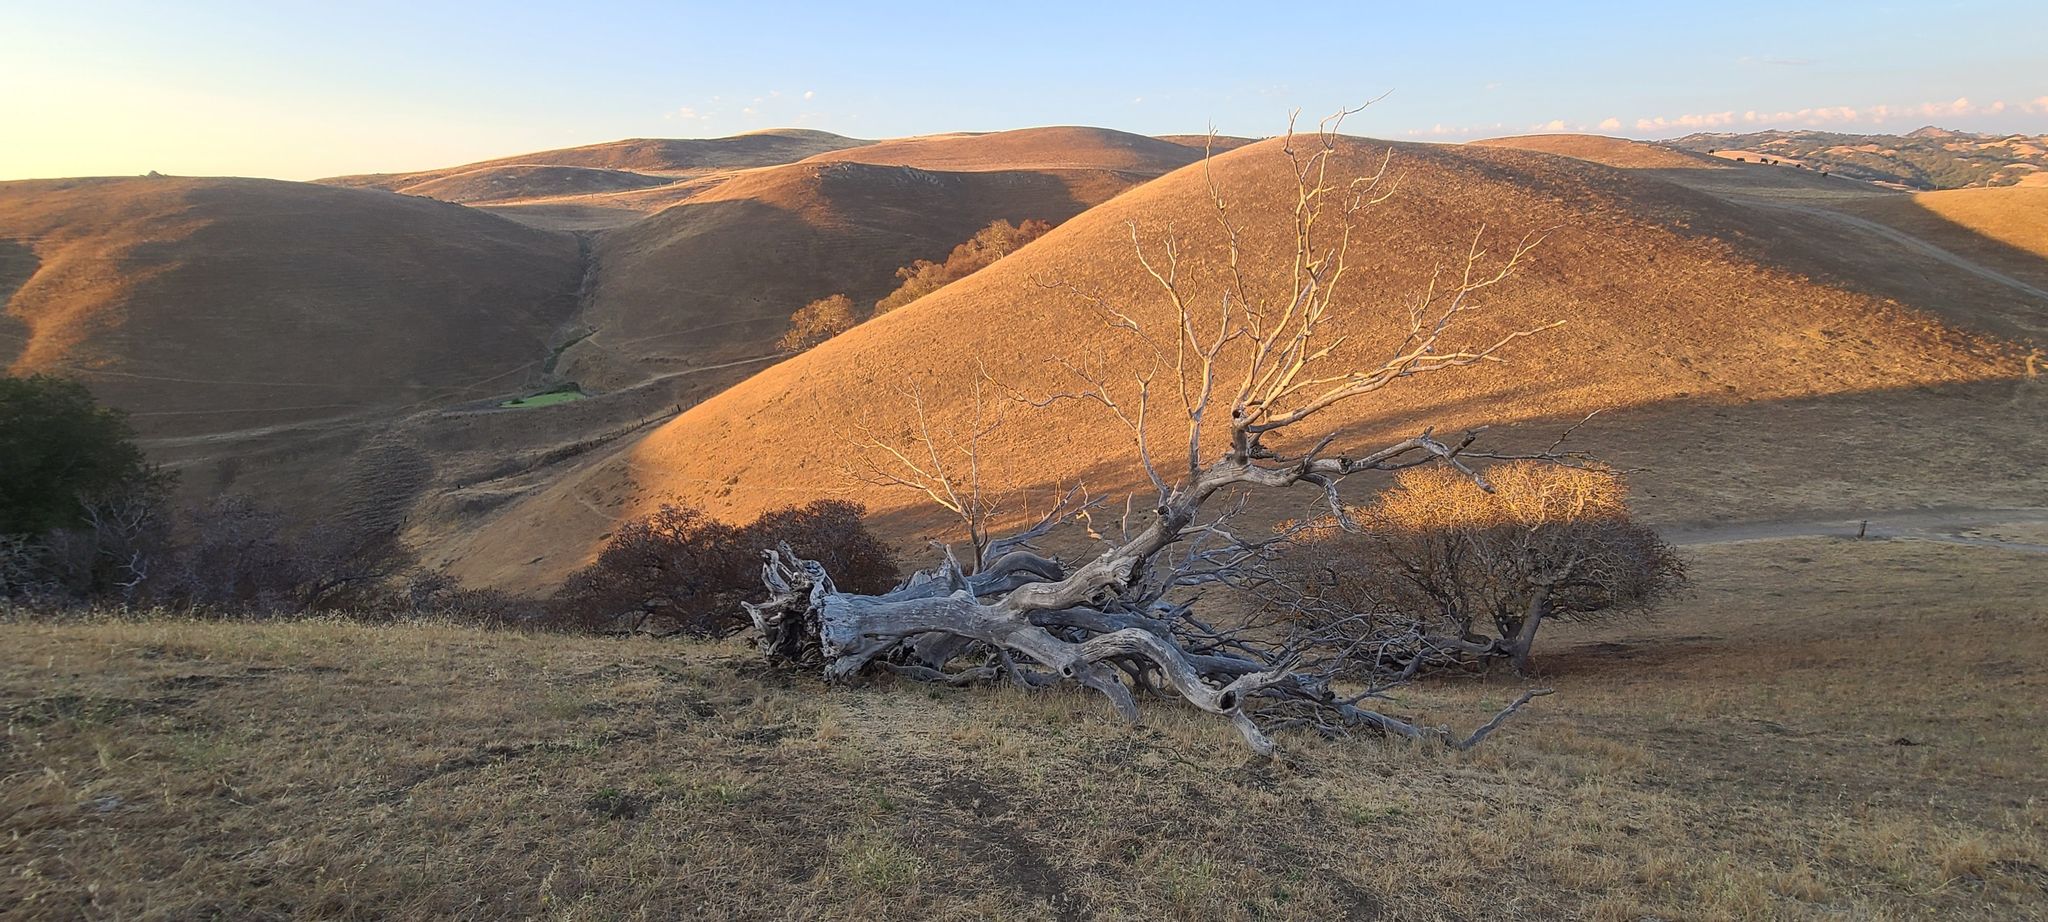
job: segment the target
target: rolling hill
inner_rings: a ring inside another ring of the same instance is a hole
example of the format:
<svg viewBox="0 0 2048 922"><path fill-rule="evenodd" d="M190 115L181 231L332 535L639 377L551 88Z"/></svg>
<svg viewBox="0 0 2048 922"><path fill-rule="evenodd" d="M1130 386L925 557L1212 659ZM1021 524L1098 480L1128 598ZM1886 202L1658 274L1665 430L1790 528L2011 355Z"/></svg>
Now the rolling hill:
<svg viewBox="0 0 2048 922"><path fill-rule="evenodd" d="M940 171L1035 170L1095 169L1151 176L1158 175L1200 159L1202 147L1106 129L1064 126L1013 130L986 134L957 134L899 139L825 152L809 158L812 162L852 162Z"/></svg>
<svg viewBox="0 0 2048 922"><path fill-rule="evenodd" d="M52 371L84 377L102 398L131 412L140 431L149 436L194 436L400 408L517 388L536 375L558 325L573 315L581 272L577 242L463 207L382 192L263 180L151 178L0 182L0 277L8 328L0 327L0 358L11 373Z"/></svg>
<svg viewBox="0 0 2048 922"><path fill-rule="evenodd" d="M1787 228L1778 214L1751 209L1647 175L1560 156L1474 146L1394 145L1400 191L1362 224L1347 348L1355 358L1385 347L1403 296L1421 289L1433 265L1457 256L1481 225L1500 238L1549 231L1537 259L1467 334L1479 342L1504 330L1562 319L1567 326L1517 350L1506 374L1466 371L1418 380L1331 418L1350 444L1367 445L1430 425L1528 424L1508 442L1600 409L1610 413L1583 437L1638 474L1644 509L1666 519L1762 515L1837 503L1927 500L1944 471L1973 471L1951 487L2037 499L2042 485L2021 473L2043 450L2039 436L1987 463L1999 439L2011 444L2008 421L1969 429L1987 400L2011 401L2020 362L1993 337L1977 334L1972 305L1931 300L1925 287L1878 291L1803 271L1839 255ZM1091 293L1152 324L1168 309L1130 257L1129 223L1155 243L1168 228L1206 228L1211 204L1200 171L1180 171L1102 204L988 270L752 377L622 449L498 512L480 531L439 549L468 579L534 588L581 562L620 519L671 497L735 520L803 498L847 494L868 503L886 529L907 540L933 533L934 518L904 494L855 484L845 475L850 421L899 436L912 426L905 382L924 387L938 427L961 427L979 369L1028 394L1070 389L1058 359L1130 371L1141 351L1074 291ZM1137 484L1128 438L1110 418L1069 406L1059 411L1013 411L988 447L988 469L1039 495L1080 478L1109 495ZM1245 240L1255 287L1270 292L1286 240L1274 232L1294 193L1278 141L1266 141L1219 156L1212 167L1238 214L1257 217ZM1213 293L1222 269L1218 242L1195 236L1181 255L1185 276ZM1344 140L1337 173L1370 173L1386 145ZM1947 444L1909 444L1929 430L1943 430ZM1812 431L1812 442L1779 440L1790 431ZM1272 514L1300 514L1300 502Z"/></svg>
<svg viewBox="0 0 2048 922"><path fill-rule="evenodd" d="M1752 160L1765 156L1784 165L1820 170L1903 189L1922 191L2012 185L2048 170L2048 136L1987 135L1947 130L1928 126L1903 135L1861 135L1807 130L1693 134L1664 142L1672 147Z"/></svg>

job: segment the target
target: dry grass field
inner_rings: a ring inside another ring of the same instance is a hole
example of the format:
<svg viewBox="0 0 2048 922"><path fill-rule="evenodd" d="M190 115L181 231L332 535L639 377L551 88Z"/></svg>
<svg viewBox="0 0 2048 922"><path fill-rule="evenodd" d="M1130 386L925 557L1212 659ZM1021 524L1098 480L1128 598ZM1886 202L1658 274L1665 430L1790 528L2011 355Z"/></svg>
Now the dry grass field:
<svg viewBox="0 0 2048 922"><path fill-rule="evenodd" d="M376 627L338 622L229 624L146 618L1 623L0 914L10 918L708 918L2048 919L2048 737L2039 702L2048 673L2048 571L2037 554L1924 542L1801 539L1689 549L1698 591L1651 623L1576 626L1546 635L1541 682L1558 689L1469 755L1392 742L1285 737L1277 762L1253 762L1225 724L1159 701L1136 730L1117 724L1097 697L1068 692L938 691L886 682L841 689L765 669L738 646L571 638L422 625ZM1497 678L1431 682L1402 693L1394 711L1467 727L1523 686Z"/></svg>

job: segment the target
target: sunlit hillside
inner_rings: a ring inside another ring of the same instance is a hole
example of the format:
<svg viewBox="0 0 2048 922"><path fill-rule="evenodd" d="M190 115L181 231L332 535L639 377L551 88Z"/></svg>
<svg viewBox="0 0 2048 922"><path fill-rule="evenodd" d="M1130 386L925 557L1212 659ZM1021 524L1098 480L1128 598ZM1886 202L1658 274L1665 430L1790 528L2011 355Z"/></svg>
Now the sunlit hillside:
<svg viewBox="0 0 2048 922"><path fill-rule="evenodd" d="M1495 257L1527 234L1546 237L1518 279L1487 294L1487 309L1457 341L1483 344L1508 331L1563 321L1563 326L1514 347L1507 365L1406 383L1329 421L1360 449L1422 428L1506 424L1505 439L1543 438L1594 409L1611 414L1583 436L1641 474L1645 508L1668 518L1717 518L1926 497L1928 471L1967 471L2010 430L1960 423L1946 454L1914 440L1886 443L1883 429L1947 427L1958 414L1952 402L2005 405L2022 364L2007 346L1939 306L1797 271L1831 258L1758 213L1652 177L1572 159L1484 148L1393 145L1395 194L1365 217L1355 237L1342 357L1358 362L1390 347L1409 298L1423 290L1432 267L1454 263L1481 228ZM905 386L923 388L936 429L963 430L974 410L968 393L981 372L1027 396L1076 388L1063 360L1125 384L1150 363L1139 340L1117 330L1091 296L1152 326L1165 321L1167 303L1133 257L1131 224L1156 260L1170 226L1184 238L1180 272L1206 306L1217 303L1222 263L1205 172L1195 166L1109 201L989 270L762 373L679 417L635 446L541 491L453 546L459 572L477 580L536 583L581 561L618 520L671 497L737 520L803 496L850 495L865 502L899 534L927 533L932 519L912 494L855 484L847 475L850 427L903 438L912 426ZM1001 432L987 445L989 467L1040 496L1077 479L1110 496L1139 484L1130 440L1110 415L1068 403L1047 412L1007 406ZM1270 298L1283 276L1292 173L1277 141L1218 156L1210 169L1245 227L1249 283ZM1744 425L1781 425L1788 414L1825 426L1824 445L1741 438ZM1388 145L1342 140L1333 176L1376 171ZM2038 485L2013 476L1986 487L1955 485L1956 494L2035 499ZM1812 465L1852 465L1854 478L1809 483ZM1884 422L1865 416L1871 399L1888 406ZM1654 440L1628 434L1646 423L1660 432Z"/></svg>

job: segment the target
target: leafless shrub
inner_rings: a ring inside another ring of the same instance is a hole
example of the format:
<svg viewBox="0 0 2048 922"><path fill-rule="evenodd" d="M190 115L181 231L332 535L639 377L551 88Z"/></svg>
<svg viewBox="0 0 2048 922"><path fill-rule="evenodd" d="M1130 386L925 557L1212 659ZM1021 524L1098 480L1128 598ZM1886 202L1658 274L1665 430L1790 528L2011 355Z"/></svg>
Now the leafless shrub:
<svg viewBox="0 0 2048 922"><path fill-rule="evenodd" d="M721 522L695 508L665 504L650 515L620 527L593 564L571 576L556 597L551 623L565 629L715 636L727 634L745 626L739 602L766 597L760 576L761 551L784 544L828 561L852 583L883 592L898 578L897 568L885 545L864 527L860 504L831 500L770 512L745 527Z"/></svg>
<svg viewBox="0 0 2048 922"><path fill-rule="evenodd" d="M378 608L392 581L412 568L412 557L390 533L341 521L321 523L295 532L285 514L244 497L225 495L188 511L179 530L178 540L151 589L156 599L169 604L254 615L277 615L313 610L369 610Z"/></svg>

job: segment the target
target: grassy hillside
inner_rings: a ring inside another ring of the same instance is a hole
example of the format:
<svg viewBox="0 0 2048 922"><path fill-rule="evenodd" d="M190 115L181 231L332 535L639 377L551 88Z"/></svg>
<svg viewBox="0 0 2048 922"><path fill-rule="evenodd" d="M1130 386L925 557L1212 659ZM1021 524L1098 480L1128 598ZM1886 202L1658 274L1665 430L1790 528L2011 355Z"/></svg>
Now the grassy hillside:
<svg viewBox="0 0 2048 922"><path fill-rule="evenodd" d="M1872 199L1847 208L1854 213L1880 221L1926 239L1939 241L1976 259L1991 262L2008 271L2032 277L2038 283L2048 288L2048 187L2019 187L1995 189L1967 189Z"/></svg>
<svg viewBox="0 0 2048 922"><path fill-rule="evenodd" d="M1507 148L1545 152L1627 169L1689 169L1732 171L1737 168L1735 164L1702 154L1651 143L1597 135L1564 133L1515 136L1470 141L1475 146Z"/></svg>
<svg viewBox="0 0 2048 922"><path fill-rule="evenodd" d="M398 409L513 389L536 374L557 325L573 314L581 272L576 241L450 204L378 192L249 179L128 178L0 183L0 282L11 288L0 333L0 362L12 373L50 371L81 376L107 401L130 412L146 436L189 436Z"/></svg>
<svg viewBox="0 0 2048 922"><path fill-rule="evenodd" d="M1423 288L1432 265L1457 257L1482 225L1501 243L1538 231L1550 235L1523 275L1487 296L1490 306L1459 342L1487 343L1505 331L1564 319L1567 326L1514 349L1506 368L1469 370L1404 384L1329 418L1350 445L1368 445L1431 425L1528 424L1517 437L1533 438L1597 408L1613 412L1583 434L1626 466L1643 468L1643 504L1659 518L1714 518L1974 489L1988 480L1972 475L1931 491L1924 482L2006 442L2021 469L2043 449L2032 435L2015 447L1992 407L2023 398L2020 413L2038 413L2039 399L2012 394L2021 365L2000 346L1947 325L1934 309L1783 267L1827 260L1769 216L1635 173L1560 157L1466 146L1395 145L1400 190L1360 226L1343 353L1360 358L1386 348L1406 298ZM911 546L933 521L907 494L853 484L844 472L853 421L885 435L911 431L913 410L899 391L907 381L925 387L937 428L965 428L972 404L967 392L981 369L1027 394L1073 389L1059 359L1107 371L1126 384L1146 353L1077 292L1089 293L1150 324L1164 323L1170 308L1130 256L1130 221L1154 249L1169 226L1188 234L1181 273L1213 305L1224 266L1203 174L1189 168L1101 205L984 272L766 371L693 409L624 452L551 486L448 549L467 577L537 583L580 562L621 517L673 496L737 521L800 498L844 493L864 501ZM1002 431L985 445L991 476L1044 494L1078 478L1110 496L1139 483L1129 438L1111 416L1072 403L1038 413L1012 408ZM1213 172L1245 221L1250 286L1271 294L1292 238L1275 221L1295 193L1279 142L1262 142L1216 158ZM1912 429L1986 422L1982 430L1940 450L1871 430L1877 422ZM1379 143L1344 141L1335 176L1372 171L1386 150ZM1812 484L1811 470L1835 449L1853 452L1858 473ZM1801 430L1800 413L1829 424L1808 441L1753 436ZM1999 497L2040 494L2018 475L1991 479ZM1737 430L1732 445L1707 440L1724 419ZM1646 440L1637 426L1654 417L1658 437ZM1892 415L1870 418L1858 394ZM1787 410L1820 400L1825 412Z"/></svg>
<svg viewBox="0 0 2048 922"><path fill-rule="evenodd" d="M1558 689L1465 756L1366 739L1333 744L1289 734L1275 763L1250 763L1228 726L1185 708L1151 705L1144 728L1123 727L1091 693L935 690L891 683L836 689L764 669L738 648L493 633L447 627L98 621L0 624L0 867L0 914L10 918L750 918L1675 919L2043 919L2048 843L2038 690L2048 678L2048 574L2035 554L1914 542L1800 540L1707 547L1692 555L1700 591L1655 623L1548 631L1543 682ZM1429 722L1467 726L1522 688L1513 682L1461 680L1412 686L1391 707Z"/></svg>

